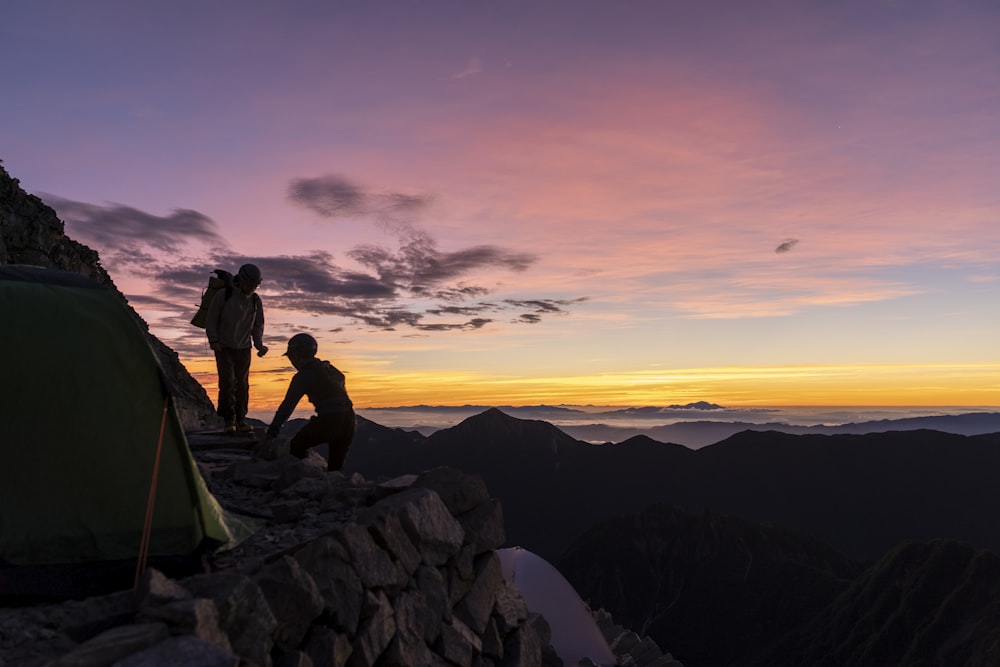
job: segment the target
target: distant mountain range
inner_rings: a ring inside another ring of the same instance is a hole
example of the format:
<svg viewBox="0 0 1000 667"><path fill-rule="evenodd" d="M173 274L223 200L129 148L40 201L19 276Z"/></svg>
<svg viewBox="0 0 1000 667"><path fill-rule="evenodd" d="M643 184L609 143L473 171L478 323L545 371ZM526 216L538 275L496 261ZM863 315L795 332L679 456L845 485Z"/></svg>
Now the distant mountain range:
<svg viewBox="0 0 1000 667"><path fill-rule="evenodd" d="M642 435L661 441L682 444L689 447L700 447L718 442L742 431L773 431L791 434L863 434L925 429L963 435L977 435L1000 432L1000 413L969 413L969 414L886 419L836 425L799 426L772 422L763 423L710 421L685 421L672 424L645 428L633 428L599 424L559 427L574 438L591 442L620 442L629 438Z"/></svg>
<svg viewBox="0 0 1000 667"><path fill-rule="evenodd" d="M498 409L489 409L427 436L362 419L344 471L378 479L446 465L480 475L503 507L508 544L526 547L554 563L594 607L602 606L642 634L647 634L689 667L767 666L1000 665L1000 535L999 432L965 435L927 429L832 434L745 430L698 449L637 436L616 444L595 445L578 440L546 421L518 419ZM952 428L964 428L985 417L966 415L944 421Z"/></svg>
<svg viewBox="0 0 1000 667"><path fill-rule="evenodd" d="M461 414L478 413L493 407L509 414L515 415L521 413L537 416L543 414L556 416L586 414L597 416L631 415L650 416L659 416L680 411L719 411L728 409L720 405L704 401L699 401L682 405L674 404L667 406L645 406L614 409L599 409L595 406L555 406L542 404L530 406L487 406L467 404L460 406L434 405L421 405L393 408L373 408L366 410L371 412L404 410L408 412L422 413L456 413ZM581 407L591 408L585 412Z"/></svg>
<svg viewBox="0 0 1000 667"><path fill-rule="evenodd" d="M715 443L745 430L781 432L795 434L830 434L845 433L860 434L904 430L928 429L963 435L976 435L1000 432L1000 412L973 412L958 414L908 417L895 419L879 419L807 426L775 420L775 409L734 409L702 401L682 405L650 406L603 410L591 407L586 411L576 407L539 405L533 406L503 406L496 408L511 416L524 419L549 421L575 439L593 443L618 443L637 436L698 448ZM441 429L440 425L427 424L446 416L453 422L487 411L489 406L441 406L419 405L405 408L381 408L362 410L364 415L376 422L400 425L399 414L408 415L414 423L401 426L428 436ZM674 423L663 424L668 419Z"/></svg>
<svg viewBox="0 0 1000 667"><path fill-rule="evenodd" d="M855 559L875 559L905 539L952 538L1000 551L1000 485L995 480L1000 467L1000 433L967 436L926 429L863 434L802 434L747 430L697 450L640 436L612 445L593 445L576 439L545 421L518 419L493 408L425 437L417 432L386 428L362 418L346 464L346 472L358 471L370 478L399 475L438 466L450 466L483 476L492 494L501 500L507 520L509 541L533 550L553 561L576 537L601 520L637 512L656 503L670 503L690 511L710 511L789 527L821 539Z"/></svg>

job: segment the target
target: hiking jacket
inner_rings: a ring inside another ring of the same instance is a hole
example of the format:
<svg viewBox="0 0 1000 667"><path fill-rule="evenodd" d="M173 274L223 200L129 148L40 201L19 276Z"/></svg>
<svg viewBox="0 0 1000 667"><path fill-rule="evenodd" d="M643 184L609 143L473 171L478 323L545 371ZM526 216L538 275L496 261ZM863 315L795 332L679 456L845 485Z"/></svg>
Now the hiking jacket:
<svg viewBox="0 0 1000 667"><path fill-rule="evenodd" d="M267 431L269 437L276 436L297 405L302 396L306 395L319 416L347 413L353 410L353 404L347 393L344 374L327 361L314 358L303 364L291 380L285 397L278 409Z"/></svg>
<svg viewBox="0 0 1000 667"><path fill-rule="evenodd" d="M219 290L210 304L206 321L206 333L210 344L220 342L224 347L234 349L249 349L252 345L259 350L263 345L263 336L264 318L262 304L259 296L255 293L247 295L238 287L233 287L227 300L226 290Z"/></svg>

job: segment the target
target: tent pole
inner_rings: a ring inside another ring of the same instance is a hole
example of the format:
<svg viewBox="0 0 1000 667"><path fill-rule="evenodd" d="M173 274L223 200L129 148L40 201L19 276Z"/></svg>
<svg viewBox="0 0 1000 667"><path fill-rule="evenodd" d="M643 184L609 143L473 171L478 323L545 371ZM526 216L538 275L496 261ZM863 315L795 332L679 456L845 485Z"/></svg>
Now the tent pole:
<svg viewBox="0 0 1000 667"><path fill-rule="evenodd" d="M149 544L151 536L152 520L164 434L168 410L169 396L165 395L159 435L158 439L150 488L136 569L134 583L133 592L137 594L140 576L146 568L148 557Z"/></svg>

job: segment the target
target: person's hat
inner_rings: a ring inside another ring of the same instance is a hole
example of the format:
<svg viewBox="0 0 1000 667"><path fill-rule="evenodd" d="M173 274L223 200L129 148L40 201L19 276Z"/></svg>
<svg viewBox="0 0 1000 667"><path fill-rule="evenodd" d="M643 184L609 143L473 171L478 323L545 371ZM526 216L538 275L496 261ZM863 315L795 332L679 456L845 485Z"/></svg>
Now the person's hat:
<svg viewBox="0 0 1000 667"><path fill-rule="evenodd" d="M242 279L253 285L259 285L262 279L262 275L260 270L256 265L247 263L241 266L238 272L238 276Z"/></svg>
<svg viewBox="0 0 1000 667"><path fill-rule="evenodd" d="M317 353L318 347L317 341L311 335L304 333L299 333L290 338L287 345L287 349L283 356L289 356L292 352L299 356L313 357Z"/></svg>

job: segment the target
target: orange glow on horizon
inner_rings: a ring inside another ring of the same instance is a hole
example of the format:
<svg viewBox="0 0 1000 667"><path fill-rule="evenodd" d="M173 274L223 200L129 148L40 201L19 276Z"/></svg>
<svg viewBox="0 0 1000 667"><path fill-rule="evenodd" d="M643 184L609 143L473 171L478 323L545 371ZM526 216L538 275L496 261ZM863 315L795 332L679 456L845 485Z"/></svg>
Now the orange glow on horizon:
<svg viewBox="0 0 1000 667"><path fill-rule="evenodd" d="M806 406L1000 406L1000 363L944 365L896 365L735 367L642 370L575 376L530 377L522 375L494 376L472 373L418 371L396 372L382 368L351 372L347 367L348 390L357 409L428 405L599 405L620 407L679 404L706 401L729 407ZM251 371L251 413L275 411L294 371L281 361L255 359ZM215 402L217 389L214 360L201 358L188 361L186 366ZM297 408L309 409L308 401L304 398Z"/></svg>

